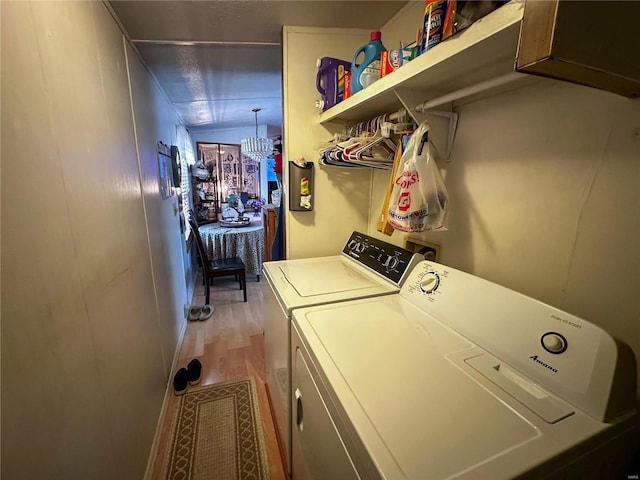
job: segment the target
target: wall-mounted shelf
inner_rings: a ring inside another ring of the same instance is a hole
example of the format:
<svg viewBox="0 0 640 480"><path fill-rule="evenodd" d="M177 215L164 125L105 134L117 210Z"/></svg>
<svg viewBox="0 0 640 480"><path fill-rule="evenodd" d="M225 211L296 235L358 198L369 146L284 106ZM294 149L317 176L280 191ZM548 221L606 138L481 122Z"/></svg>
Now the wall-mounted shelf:
<svg viewBox="0 0 640 480"><path fill-rule="evenodd" d="M464 98L473 99L503 91L506 85L522 85L536 81L534 75L544 76L589 86L630 97L640 96L640 68L631 59L636 58L639 35L635 25L640 9L639 2L612 2L603 27L602 2L574 2L523 0L512 0L457 34L356 94L318 116L320 124L359 122L405 107L417 122L423 121L424 115L416 107L422 104L428 109ZM610 32L604 37L593 36L592 32L598 30Z"/></svg>
<svg viewBox="0 0 640 480"><path fill-rule="evenodd" d="M523 17L524 3L519 0L513 0L479 20L468 28L452 37L356 94L321 114L319 120L321 124L336 122L341 123L361 121L375 116L394 111L403 106L413 112L417 104L480 84L514 71L514 62L516 57L521 21Z"/></svg>

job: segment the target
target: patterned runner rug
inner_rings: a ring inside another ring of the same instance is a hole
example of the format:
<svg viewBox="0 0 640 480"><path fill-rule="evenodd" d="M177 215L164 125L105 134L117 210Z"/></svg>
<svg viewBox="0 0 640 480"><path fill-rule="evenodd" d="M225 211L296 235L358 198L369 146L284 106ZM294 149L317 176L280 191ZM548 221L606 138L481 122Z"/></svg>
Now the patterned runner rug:
<svg viewBox="0 0 640 480"><path fill-rule="evenodd" d="M165 470L165 478L173 480L202 479L239 480L269 480L269 472L254 377L244 379L189 389L178 401L171 439L168 448Z"/></svg>

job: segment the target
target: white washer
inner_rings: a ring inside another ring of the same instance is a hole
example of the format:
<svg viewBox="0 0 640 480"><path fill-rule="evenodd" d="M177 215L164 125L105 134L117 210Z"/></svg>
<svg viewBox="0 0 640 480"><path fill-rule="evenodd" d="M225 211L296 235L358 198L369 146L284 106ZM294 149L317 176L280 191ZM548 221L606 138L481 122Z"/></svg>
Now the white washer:
<svg viewBox="0 0 640 480"><path fill-rule="evenodd" d="M382 295L397 294L409 271L420 261L422 257L399 247L358 232L353 232L339 255L304 259L267 262L263 265L264 280L262 289L265 309L264 335L265 339L266 382L281 448L287 469L290 474L290 437L291 433L290 414L290 328L292 311L298 308Z"/></svg>
<svg viewBox="0 0 640 480"><path fill-rule="evenodd" d="M411 273L398 294L301 309L293 311L292 356L293 477L297 479L411 479L612 478L632 455L629 449L637 435L635 358L628 347L613 340L605 331L581 319L513 291L446 266L423 261Z"/></svg>

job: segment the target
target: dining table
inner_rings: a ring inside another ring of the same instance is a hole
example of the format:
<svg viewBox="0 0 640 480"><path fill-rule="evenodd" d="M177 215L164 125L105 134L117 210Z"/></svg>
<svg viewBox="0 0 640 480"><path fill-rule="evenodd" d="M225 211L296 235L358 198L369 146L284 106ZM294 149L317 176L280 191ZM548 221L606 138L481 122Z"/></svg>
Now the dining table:
<svg viewBox="0 0 640 480"><path fill-rule="evenodd" d="M250 217L251 221L247 226L225 226L223 222L218 222L200 226L199 231L209 259L236 257L241 258L245 264L247 273L256 275L259 282L262 269L264 246L264 233L261 218L257 217Z"/></svg>

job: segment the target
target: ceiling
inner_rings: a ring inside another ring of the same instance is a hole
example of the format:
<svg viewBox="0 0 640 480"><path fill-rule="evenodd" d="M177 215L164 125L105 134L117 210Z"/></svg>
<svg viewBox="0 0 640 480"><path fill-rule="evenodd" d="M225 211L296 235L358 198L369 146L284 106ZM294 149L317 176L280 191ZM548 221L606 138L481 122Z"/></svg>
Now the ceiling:
<svg viewBox="0 0 640 480"><path fill-rule="evenodd" d="M271 1L256 0L250 1L128 1L110 0L109 4L133 43L190 130L213 128L230 128L255 125L254 108L260 108L257 122L281 132L282 118L282 70L281 33L282 25L378 29L406 4L406 0L378 1L295 1L291 0Z"/></svg>

